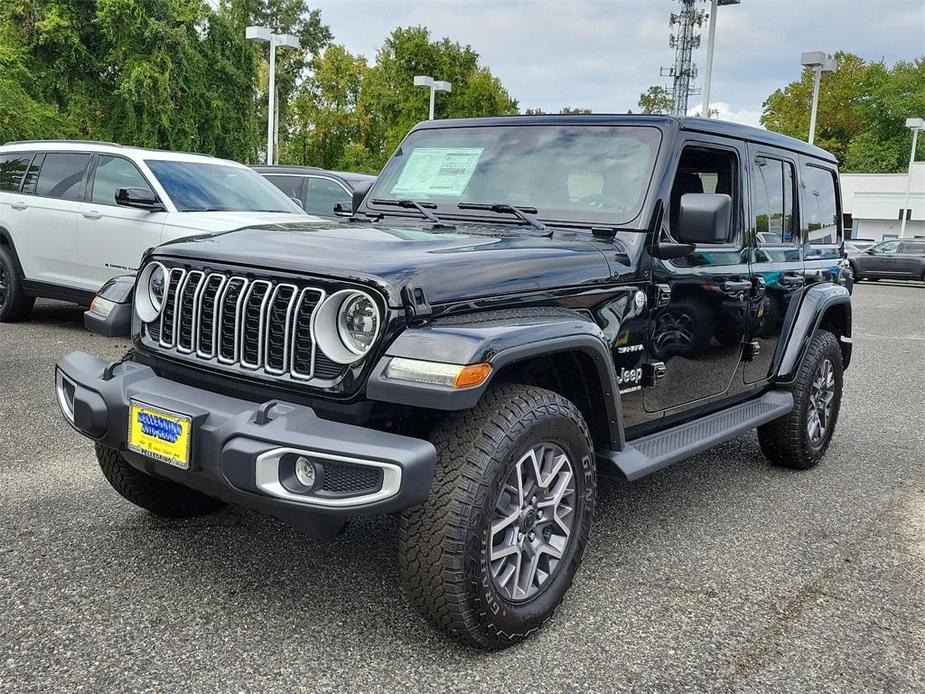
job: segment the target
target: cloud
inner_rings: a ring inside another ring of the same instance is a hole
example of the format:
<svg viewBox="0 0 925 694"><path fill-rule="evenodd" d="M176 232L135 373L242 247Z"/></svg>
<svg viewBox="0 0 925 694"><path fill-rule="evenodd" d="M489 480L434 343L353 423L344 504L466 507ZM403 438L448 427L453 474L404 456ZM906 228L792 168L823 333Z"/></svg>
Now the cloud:
<svg viewBox="0 0 925 694"><path fill-rule="evenodd" d="M720 119L757 127L761 127L759 120L761 115L761 110L749 110L743 109L737 110L731 107L729 103L725 102L711 102L710 110L719 112L716 117ZM695 105L688 108L688 116L696 116L702 113L703 109L703 102L701 101Z"/></svg>
<svg viewBox="0 0 925 694"><path fill-rule="evenodd" d="M667 79L659 76L659 67L673 64L674 51L668 47L669 15L679 6L670 0L426 0L310 0L310 6L320 8L338 43L373 60L385 36L396 26L424 25L438 38L443 36L472 46L523 107L538 107L553 112L564 106L584 106L599 112L636 111L639 94L652 84L667 84ZM907 60L925 54L922 29L925 18L925 3L920 0L745 0L739 5L719 8L712 91L715 106L723 104L722 116L756 124L763 100L773 91L800 76L799 54L805 50L849 50L869 60ZM704 26L703 46L694 53L694 62L703 70L707 30Z"/></svg>

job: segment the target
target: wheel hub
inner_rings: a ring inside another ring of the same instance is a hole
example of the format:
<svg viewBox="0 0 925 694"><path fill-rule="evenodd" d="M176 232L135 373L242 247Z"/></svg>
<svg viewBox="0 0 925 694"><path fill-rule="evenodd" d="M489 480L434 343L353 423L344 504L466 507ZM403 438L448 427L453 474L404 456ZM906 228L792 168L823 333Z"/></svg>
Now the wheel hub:
<svg viewBox="0 0 925 694"><path fill-rule="evenodd" d="M810 389L806 424L808 437L813 445L817 446L821 444L831 425L832 412L835 395L835 385L834 370L831 360L825 358L818 366L815 371Z"/></svg>
<svg viewBox="0 0 925 694"><path fill-rule="evenodd" d="M577 498L573 466L565 452L556 444L544 443L534 447L518 460L502 487L496 500L487 550L493 584L502 595L512 601L523 601L531 598L545 588L554 575L571 541Z"/></svg>

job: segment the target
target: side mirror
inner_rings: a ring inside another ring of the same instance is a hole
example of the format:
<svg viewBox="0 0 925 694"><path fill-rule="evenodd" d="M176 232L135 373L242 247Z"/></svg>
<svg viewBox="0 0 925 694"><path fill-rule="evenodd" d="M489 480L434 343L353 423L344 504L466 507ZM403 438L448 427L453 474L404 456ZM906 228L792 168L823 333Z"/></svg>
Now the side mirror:
<svg viewBox="0 0 925 694"><path fill-rule="evenodd" d="M864 252L869 255L876 255L877 251L876 252L875 248L872 247L867 249Z"/></svg>
<svg viewBox="0 0 925 694"><path fill-rule="evenodd" d="M352 216L353 212L352 207L352 203L343 203L339 202L334 205L333 209L335 216Z"/></svg>
<svg viewBox="0 0 925 694"><path fill-rule="evenodd" d="M718 244L728 241L732 224L732 211L731 196L724 194L687 193L681 196L677 236L682 243L693 243Z"/></svg>
<svg viewBox="0 0 925 694"><path fill-rule="evenodd" d="M136 208L146 210L150 212L164 211L165 207L153 192L146 188L132 187L128 188L119 188L116 193L115 200L118 205Z"/></svg>
<svg viewBox="0 0 925 694"><path fill-rule="evenodd" d="M375 181L371 181L358 184L354 187L352 195L352 206L351 213L356 213L360 207L367 194Z"/></svg>

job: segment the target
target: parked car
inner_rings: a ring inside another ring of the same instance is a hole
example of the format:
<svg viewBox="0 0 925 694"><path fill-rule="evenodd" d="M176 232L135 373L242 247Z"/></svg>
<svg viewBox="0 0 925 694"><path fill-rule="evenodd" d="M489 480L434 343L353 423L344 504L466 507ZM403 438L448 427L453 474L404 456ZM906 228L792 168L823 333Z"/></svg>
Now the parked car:
<svg viewBox="0 0 925 694"><path fill-rule="evenodd" d="M208 156L151 150L87 141L37 141L8 143L0 147L0 322L16 321L27 317L37 296L88 304L103 284L113 276L136 271L145 250L168 240L194 234L226 231L250 225L305 221L305 211L248 167Z"/></svg>
<svg viewBox="0 0 925 694"><path fill-rule="evenodd" d="M256 166L255 170L265 177L288 196L299 203L309 214L331 218L343 215L348 215L352 212L354 194L365 194L376 179L375 176L357 173L328 171L320 168L300 166Z"/></svg>
<svg viewBox="0 0 925 694"><path fill-rule="evenodd" d="M873 281L882 279L919 280L925 282L925 239L893 239L880 242L860 253L849 255L849 264L856 280L867 279Z"/></svg>
<svg viewBox="0 0 925 694"><path fill-rule="evenodd" d="M163 244L146 255L134 288L133 350L115 364L75 351L57 364L55 389L63 417L94 444L102 472L122 497L160 516L194 516L234 503L272 514L314 533L332 535L350 516L399 512L399 568L406 598L436 627L469 644L497 650L522 640L545 624L570 587L590 537L598 472L615 472L633 481L757 426L759 447L775 465L802 470L818 465L833 438L851 349L851 305L840 267L842 233L836 158L821 149L772 132L719 121L661 116L561 116L427 121L412 129L350 221L278 230L270 226Z"/></svg>

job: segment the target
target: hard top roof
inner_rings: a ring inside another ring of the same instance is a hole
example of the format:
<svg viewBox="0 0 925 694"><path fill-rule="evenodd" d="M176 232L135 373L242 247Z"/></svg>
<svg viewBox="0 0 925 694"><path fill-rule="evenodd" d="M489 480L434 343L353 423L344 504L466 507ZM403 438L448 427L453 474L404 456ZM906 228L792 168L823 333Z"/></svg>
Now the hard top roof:
<svg viewBox="0 0 925 694"><path fill-rule="evenodd" d="M800 140L752 126L720 120L662 115L628 114L549 114L460 119L445 119L424 121L415 126L415 130L448 128L523 125L594 125L598 126L617 125L647 125L663 128L676 127L681 130L698 132L756 142L786 149L835 163L835 157L827 151Z"/></svg>

